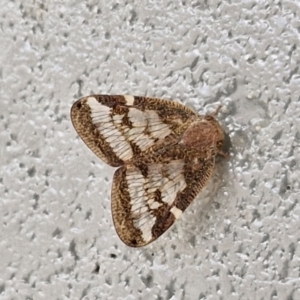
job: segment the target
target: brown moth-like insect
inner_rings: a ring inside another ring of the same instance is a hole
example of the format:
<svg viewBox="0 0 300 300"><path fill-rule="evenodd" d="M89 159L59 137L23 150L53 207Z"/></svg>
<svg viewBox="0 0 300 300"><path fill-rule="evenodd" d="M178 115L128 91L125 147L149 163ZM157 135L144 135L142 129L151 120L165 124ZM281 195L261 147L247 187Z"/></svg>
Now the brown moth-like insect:
<svg viewBox="0 0 300 300"><path fill-rule="evenodd" d="M220 107L212 114L201 116L185 106L176 102L161 99L124 95L92 95L78 100L71 108L71 119L78 134L91 150L105 162L111 166L118 167L114 175L111 194L112 202L112 214L115 227L119 236L124 243L132 247L139 247L149 244L165 232L184 211L204 186L211 175L214 167L216 155L229 156L222 151L224 139L223 131L215 117Z"/></svg>

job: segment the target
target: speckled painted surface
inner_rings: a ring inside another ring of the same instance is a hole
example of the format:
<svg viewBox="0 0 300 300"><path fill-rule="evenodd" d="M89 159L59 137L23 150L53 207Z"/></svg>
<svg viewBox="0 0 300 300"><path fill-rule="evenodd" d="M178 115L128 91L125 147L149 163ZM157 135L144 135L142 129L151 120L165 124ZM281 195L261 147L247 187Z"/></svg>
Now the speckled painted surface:
<svg viewBox="0 0 300 300"><path fill-rule="evenodd" d="M300 124L300 4L299 0L187 1L106 1L99 5L96 1L2 1L0 5L0 90L0 299L274 299L300 300L300 206L299 202ZM211 111L220 103L224 106L219 118L231 140L231 159L218 164L211 182L172 229L158 240L146 248L132 249L121 243L113 227L110 208L110 188L114 169L103 164L78 138L70 122L69 109L77 98L91 93L134 94L176 99L195 108L200 113Z"/></svg>

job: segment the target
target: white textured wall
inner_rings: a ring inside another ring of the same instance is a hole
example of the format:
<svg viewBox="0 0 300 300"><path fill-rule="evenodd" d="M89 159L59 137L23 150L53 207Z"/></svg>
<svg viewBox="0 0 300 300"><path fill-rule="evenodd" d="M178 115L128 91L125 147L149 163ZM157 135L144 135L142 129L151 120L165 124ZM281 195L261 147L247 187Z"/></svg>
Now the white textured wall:
<svg viewBox="0 0 300 300"><path fill-rule="evenodd" d="M299 202L300 122L300 4L299 0L188 1L100 1L49 1L0 1L0 197L0 299L256 299L300 299L300 206ZM211 111L220 103L224 106L219 118L230 137L232 145L230 161L221 160L209 185L168 233L146 248L132 249L121 243L114 230L110 208L110 187L114 170L100 161L80 140L71 124L69 114L72 103L78 98L92 93L133 94L176 99L195 108L200 113Z"/></svg>

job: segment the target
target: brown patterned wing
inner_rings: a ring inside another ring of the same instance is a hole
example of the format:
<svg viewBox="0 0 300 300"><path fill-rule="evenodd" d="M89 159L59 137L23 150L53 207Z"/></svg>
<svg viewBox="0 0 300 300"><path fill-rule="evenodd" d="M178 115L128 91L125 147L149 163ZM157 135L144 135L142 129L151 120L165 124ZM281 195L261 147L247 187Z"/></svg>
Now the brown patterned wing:
<svg viewBox="0 0 300 300"><path fill-rule="evenodd" d="M189 125L197 116L195 112L183 105L172 101L153 98L130 96L114 95L92 95L81 99L74 103L71 110L71 116L72 122L77 132L90 149L105 162L112 166L120 166L134 157L138 155L146 154L151 147L158 144L163 141L166 142L166 137L170 137L171 140L181 135L186 130Z"/></svg>
<svg viewBox="0 0 300 300"><path fill-rule="evenodd" d="M181 159L171 161L167 163L157 163L140 166L136 166L132 164L126 164L115 172L112 189L112 212L115 227L119 236L124 243L132 247L139 247L147 245L156 239L166 231L190 204L204 186L211 175L214 165L214 157L207 159L193 159L193 162L188 163Z"/></svg>

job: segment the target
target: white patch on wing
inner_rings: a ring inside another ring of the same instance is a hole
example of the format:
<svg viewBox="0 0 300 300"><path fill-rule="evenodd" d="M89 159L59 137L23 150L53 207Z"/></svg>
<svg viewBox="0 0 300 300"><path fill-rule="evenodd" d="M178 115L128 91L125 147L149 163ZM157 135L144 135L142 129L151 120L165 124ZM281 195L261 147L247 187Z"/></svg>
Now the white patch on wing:
<svg viewBox="0 0 300 300"><path fill-rule="evenodd" d="M160 207L161 205L162 207L162 204L156 201L154 201L149 205L150 209L156 210L154 209L156 209Z"/></svg>
<svg viewBox="0 0 300 300"><path fill-rule="evenodd" d="M141 127L144 129L145 129L147 125L147 121L145 113L140 110L139 110L135 108L130 108L128 113L128 117L132 123L134 127Z"/></svg>
<svg viewBox="0 0 300 300"><path fill-rule="evenodd" d="M154 144L154 139L153 139L148 135L144 133L146 129L148 122L145 113L135 108L130 108L128 113L128 117L133 127L125 133L126 137L131 141L135 143L142 151L144 151L149 148Z"/></svg>
<svg viewBox="0 0 300 300"><path fill-rule="evenodd" d="M87 102L91 110L91 116L93 124L94 124L103 136L114 152L120 159L125 160L129 160L133 155L133 153L130 145L122 134L117 128L117 124L121 123L123 115L114 115L112 119L111 114L110 116L111 110L110 108L98 102L95 97L88 97Z"/></svg>
<svg viewBox="0 0 300 300"><path fill-rule="evenodd" d="M112 109L98 102L96 98L92 96L87 98L87 103L91 110L91 116L93 124L94 124L103 136L114 152L119 158L125 161L131 159L133 155L133 151L129 142L131 142L138 146L142 152L153 146L157 139L162 140L171 133L171 131L167 124L163 123L156 111L152 110L148 110L142 111L133 107L129 107L128 114L128 118L132 125L132 129L123 124L122 125L125 114L112 114ZM125 95L124 98L127 105L133 105L134 101L134 96Z"/></svg>
<svg viewBox="0 0 300 300"><path fill-rule="evenodd" d="M147 121L148 119L148 124L147 129L150 133L152 138L157 138L162 139L164 138L171 133L171 131L168 126L167 124L163 123L157 113L153 110L146 110L145 113Z"/></svg>
<svg viewBox="0 0 300 300"><path fill-rule="evenodd" d="M144 241L150 241L152 237L152 228L157 218L151 213L164 204L155 200L155 192L160 190L161 197L161 201L166 203L171 207L177 196L178 192L182 191L186 186L186 184L183 173L184 162L181 160L171 161L169 164L153 164L148 166L147 178L143 176L139 168L132 166L128 166L126 173L126 179L129 191L132 217L134 226L141 230ZM170 209L176 218L179 218L181 210L174 206Z"/></svg>
<svg viewBox="0 0 300 300"><path fill-rule="evenodd" d="M133 128L125 132L127 138L131 141L135 143L143 151L144 151L152 146L157 138L162 139L171 133L171 131L168 126L168 125L163 123L158 115L155 111L151 110L142 111L132 107L130 108L128 113L128 117L132 124Z"/></svg>
<svg viewBox="0 0 300 300"><path fill-rule="evenodd" d="M114 124L118 124L122 123L122 120L124 116L124 114L120 115L115 115L113 116L113 120Z"/></svg>
<svg viewBox="0 0 300 300"><path fill-rule="evenodd" d="M182 210L179 209L175 206L173 206L170 211L171 211L174 216L176 219L180 218L181 214L182 214Z"/></svg>
<svg viewBox="0 0 300 300"><path fill-rule="evenodd" d="M133 105L134 101L134 96L130 95L124 95L125 101L127 105Z"/></svg>
<svg viewBox="0 0 300 300"><path fill-rule="evenodd" d="M143 187L146 180L139 169L133 166L128 168L126 174L127 185L128 185L131 202L131 209L133 221L134 226L138 229L140 229L142 233L142 237L145 242L149 242L152 238L152 228L155 223L156 219L151 213L151 212L146 204L149 198L149 196Z"/></svg>
<svg viewBox="0 0 300 300"><path fill-rule="evenodd" d="M155 223L156 219L156 217L155 217L150 214L144 216L136 221L134 221L134 226L139 229L140 229L142 233L142 237L145 242L149 242L152 238L152 229Z"/></svg>
<svg viewBox="0 0 300 300"><path fill-rule="evenodd" d="M166 203L171 206L176 198L178 192L182 191L186 186L185 178L183 173L184 163L181 159L162 166L161 171L161 179L157 175L154 177L156 184L160 185L160 189L161 193L162 201Z"/></svg>

